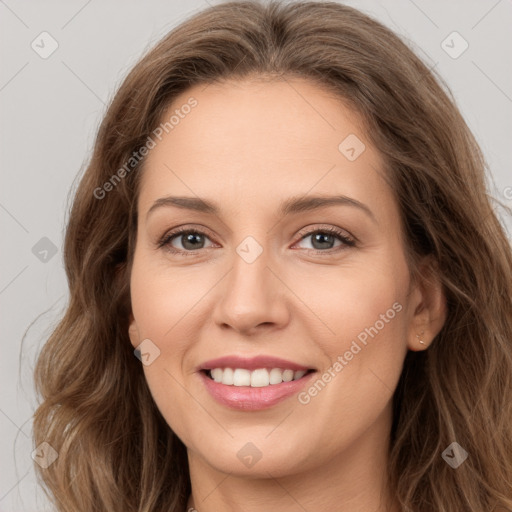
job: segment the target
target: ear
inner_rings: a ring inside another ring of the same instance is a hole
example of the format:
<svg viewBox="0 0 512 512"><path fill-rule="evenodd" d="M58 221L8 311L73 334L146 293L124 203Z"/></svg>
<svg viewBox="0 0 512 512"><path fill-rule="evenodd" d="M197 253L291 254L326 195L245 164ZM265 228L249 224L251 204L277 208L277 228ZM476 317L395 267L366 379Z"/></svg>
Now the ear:
<svg viewBox="0 0 512 512"><path fill-rule="evenodd" d="M432 257L428 256L420 264L417 275L417 281L411 294L413 313L408 332L407 345L410 350L415 351L426 350L430 345L435 337L441 330L446 320L447 309L445 293L440 279L437 265L435 261Z"/></svg>
<svg viewBox="0 0 512 512"><path fill-rule="evenodd" d="M140 343L140 339L139 332L137 324L133 315L133 313L130 313L129 320L129 328L128 330L131 343L134 348L138 346Z"/></svg>

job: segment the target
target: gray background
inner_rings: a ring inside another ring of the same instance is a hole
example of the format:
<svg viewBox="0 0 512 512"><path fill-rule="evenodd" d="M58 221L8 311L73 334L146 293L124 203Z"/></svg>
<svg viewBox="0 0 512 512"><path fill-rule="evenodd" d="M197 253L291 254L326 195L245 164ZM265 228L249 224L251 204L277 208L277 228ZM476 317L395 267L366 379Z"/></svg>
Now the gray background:
<svg viewBox="0 0 512 512"><path fill-rule="evenodd" d="M67 297L61 250L69 193L91 150L94 135L108 102L128 70L148 48L174 26L193 13L217 2L164 0L138 1L89 0L45 1L0 0L1 67L0 72L1 166L0 213L2 247L0 266L0 300L2 343L0 363L0 511L31 511L48 509L43 493L37 488L32 458L31 415L36 403L31 377L35 356L63 310ZM464 116L480 143L492 173L491 192L494 197L512 207L511 143L512 125L512 67L510 58L512 17L512 0L435 0L355 1L345 2L371 14L407 39L423 60L443 77L454 94ZM33 41L48 50L51 40L41 43L40 33L47 31L60 46L45 60L30 46ZM443 40L457 54L462 48L463 41L447 37L454 31L459 32L470 47L457 58L452 58L442 47ZM510 233L511 219L499 213ZM31 323L23 347L20 340Z"/></svg>

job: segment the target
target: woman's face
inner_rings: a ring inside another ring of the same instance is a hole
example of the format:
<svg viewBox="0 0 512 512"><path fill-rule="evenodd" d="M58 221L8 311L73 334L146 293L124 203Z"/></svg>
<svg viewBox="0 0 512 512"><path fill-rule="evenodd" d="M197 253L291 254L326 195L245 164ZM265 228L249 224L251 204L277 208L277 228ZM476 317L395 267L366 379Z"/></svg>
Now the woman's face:
<svg viewBox="0 0 512 512"><path fill-rule="evenodd" d="M204 466L229 473L280 476L329 464L348 457L355 447L367 447L367 457L372 457L376 446L385 449L391 423L391 401L408 347L417 349L419 290L411 287L397 205L383 175L381 158L369 141L358 118L337 99L307 81L291 80L269 83L244 81L190 88L175 101L164 122L178 109L177 116L147 155L138 202L138 231L131 278L132 317L129 334L134 347L141 345L144 372L154 400L171 428L187 446L190 456ZM175 235L177 227L187 232Z"/></svg>

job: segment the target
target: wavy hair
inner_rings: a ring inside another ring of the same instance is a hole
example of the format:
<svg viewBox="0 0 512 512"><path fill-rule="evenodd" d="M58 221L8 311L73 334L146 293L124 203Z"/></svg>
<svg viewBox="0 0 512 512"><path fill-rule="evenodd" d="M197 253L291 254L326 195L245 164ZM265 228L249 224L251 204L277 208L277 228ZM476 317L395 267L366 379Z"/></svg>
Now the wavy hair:
<svg viewBox="0 0 512 512"><path fill-rule="evenodd" d="M45 470L36 465L43 486L59 511L184 512L191 487L185 446L171 430L154 403L128 337L130 306L129 278L136 232L137 197L144 158L135 163L129 159L145 144L173 100L193 85L256 77L266 80L301 77L329 90L359 113L366 126L366 135L385 159L385 172L399 205L411 275L418 278L420 258L430 254L432 272L441 281L447 301L447 320L427 351L408 352L393 400L393 420L389 453L389 480L404 512L479 512L512 508L512 250L487 189L487 165L447 86L397 35L364 13L333 1L259 2L252 0L221 3L193 15L158 42L130 71L111 102L98 131L93 151L75 194L68 221L63 251L70 295L66 311L37 358L35 381L40 403L34 415L34 443L48 442L58 451L58 459ZM470 455L456 470L443 461L442 451L456 440Z"/></svg>

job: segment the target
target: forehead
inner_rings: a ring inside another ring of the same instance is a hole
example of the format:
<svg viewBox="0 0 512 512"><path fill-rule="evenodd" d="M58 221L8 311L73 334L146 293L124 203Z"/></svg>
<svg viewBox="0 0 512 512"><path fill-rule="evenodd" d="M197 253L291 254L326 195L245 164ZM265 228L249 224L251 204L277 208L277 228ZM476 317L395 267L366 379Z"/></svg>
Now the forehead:
<svg viewBox="0 0 512 512"><path fill-rule="evenodd" d="M163 117L161 140L155 139L156 144L145 160L139 198L140 211L147 210L155 199L166 194L219 198L219 202L231 202L233 207L258 206L263 199L267 203L287 197L314 192L318 194L335 192L354 197L362 201L382 201L386 186L382 176L382 160L368 140L360 116L330 91L303 79L287 79L268 82L253 80L194 86L176 98Z"/></svg>

